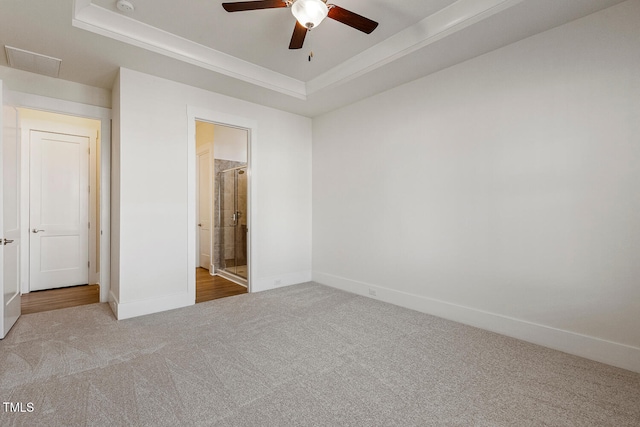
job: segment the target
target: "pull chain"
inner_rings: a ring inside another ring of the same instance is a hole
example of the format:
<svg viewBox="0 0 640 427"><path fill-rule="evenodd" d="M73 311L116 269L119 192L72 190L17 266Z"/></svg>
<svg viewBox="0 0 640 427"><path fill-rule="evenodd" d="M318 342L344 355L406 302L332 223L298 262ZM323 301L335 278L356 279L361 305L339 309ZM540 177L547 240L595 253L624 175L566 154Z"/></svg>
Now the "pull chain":
<svg viewBox="0 0 640 427"><path fill-rule="evenodd" d="M308 30L308 45L310 50L309 53L308 58L308 60L310 63L314 55L313 54L312 44L312 39L311 35L312 31L310 30Z"/></svg>

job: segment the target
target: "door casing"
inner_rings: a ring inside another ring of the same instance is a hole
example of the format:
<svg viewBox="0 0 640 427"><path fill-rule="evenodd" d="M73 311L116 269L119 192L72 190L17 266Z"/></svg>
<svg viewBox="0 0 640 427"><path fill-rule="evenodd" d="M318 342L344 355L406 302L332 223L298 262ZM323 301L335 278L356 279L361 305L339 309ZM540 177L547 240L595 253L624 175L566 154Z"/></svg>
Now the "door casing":
<svg viewBox="0 0 640 427"><path fill-rule="evenodd" d="M254 227L257 223L258 210L255 201L257 197L256 186L253 181L257 179L256 169L256 149L258 142L258 129L256 120L195 106L187 106L188 130L188 139L190 146L188 153L188 170L195 171L188 176L188 219L187 223L188 231L187 253L188 265L188 291L195 304L195 273L197 265L196 242L196 173L196 121L207 122L223 126L240 128L246 130L248 134L247 160L248 180L248 211L247 262L249 267L247 285L248 292L252 293L252 280L255 276L256 264L257 264L255 239L256 231Z"/></svg>
<svg viewBox="0 0 640 427"><path fill-rule="evenodd" d="M95 230L100 236L99 255L100 271L97 280L100 284L100 302L109 302L111 267L111 252L110 243L111 223L110 219L111 207L111 192L110 188L111 178L111 109L58 99L6 90L4 94L4 105L8 105L13 107L30 109L98 120L100 121L100 131L99 146L96 151L100 151L99 162L95 162L98 168L98 174L100 182L100 194L96 196L95 204L100 213L100 222ZM24 277L21 278L23 292L28 291L28 283ZM24 249L20 258L24 258Z"/></svg>
<svg viewBox="0 0 640 427"><path fill-rule="evenodd" d="M212 156L210 144L206 144L198 148L197 153L196 171L197 177L196 183L197 219L197 248L198 266L208 269L211 275L214 271L212 255L212 242L213 238L212 215L213 208L212 197ZM204 250L207 255L202 255Z"/></svg>

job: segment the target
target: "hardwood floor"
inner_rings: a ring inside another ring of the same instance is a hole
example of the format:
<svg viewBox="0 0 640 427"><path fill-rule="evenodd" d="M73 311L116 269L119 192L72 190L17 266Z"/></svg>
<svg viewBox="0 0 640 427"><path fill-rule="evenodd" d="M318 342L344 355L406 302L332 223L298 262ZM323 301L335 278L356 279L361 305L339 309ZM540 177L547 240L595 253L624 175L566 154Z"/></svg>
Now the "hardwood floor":
<svg viewBox="0 0 640 427"><path fill-rule="evenodd" d="M65 308L94 303L98 303L100 296L99 285L86 285L40 291L35 291L21 296L21 313L26 314Z"/></svg>
<svg viewBox="0 0 640 427"><path fill-rule="evenodd" d="M220 276L211 276L207 270L203 268L196 268L196 303L247 293L247 288L243 286L239 285Z"/></svg>
<svg viewBox="0 0 640 427"><path fill-rule="evenodd" d="M79 286L32 292L21 296L21 309L22 314L34 313L95 303L99 302L100 294L99 285L85 285ZM196 303L247 293L247 288L219 276L211 276L206 269L198 268L196 272Z"/></svg>

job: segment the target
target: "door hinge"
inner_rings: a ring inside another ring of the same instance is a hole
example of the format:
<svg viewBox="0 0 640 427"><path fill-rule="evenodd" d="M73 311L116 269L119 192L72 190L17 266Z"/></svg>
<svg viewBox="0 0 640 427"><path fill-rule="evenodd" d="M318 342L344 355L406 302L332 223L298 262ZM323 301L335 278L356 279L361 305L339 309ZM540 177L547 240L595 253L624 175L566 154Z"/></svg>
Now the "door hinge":
<svg viewBox="0 0 640 427"><path fill-rule="evenodd" d="M90 260L88 263L88 268L90 268Z"/></svg>
<svg viewBox="0 0 640 427"><path fill-rule="evenodd" d="M88 227L90 230L90 222L88 222Z"/></svg>

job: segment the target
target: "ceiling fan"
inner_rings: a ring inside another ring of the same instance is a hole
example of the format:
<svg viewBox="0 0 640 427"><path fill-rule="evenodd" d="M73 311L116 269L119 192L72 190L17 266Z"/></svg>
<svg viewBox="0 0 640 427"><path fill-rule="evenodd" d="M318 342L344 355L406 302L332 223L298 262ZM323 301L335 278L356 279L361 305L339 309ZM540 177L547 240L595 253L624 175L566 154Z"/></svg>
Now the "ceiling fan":
<svg viewBox="0 0 640 427"><path fill-rule="evenodd" d="M231 2L222 4L223 8L228 12L232 12L276 8L291 8L292 13L297 20L290 43L289 49L298 49L302 48L306 34L309 30L318 26L326 16L365 33L370 34L378 25L378 23L367 18L332 4L326 4L327 0L258 0L254 1Z"/></svg>

